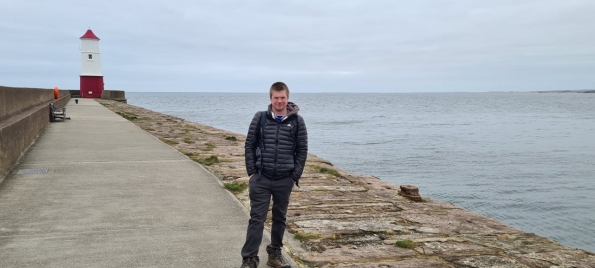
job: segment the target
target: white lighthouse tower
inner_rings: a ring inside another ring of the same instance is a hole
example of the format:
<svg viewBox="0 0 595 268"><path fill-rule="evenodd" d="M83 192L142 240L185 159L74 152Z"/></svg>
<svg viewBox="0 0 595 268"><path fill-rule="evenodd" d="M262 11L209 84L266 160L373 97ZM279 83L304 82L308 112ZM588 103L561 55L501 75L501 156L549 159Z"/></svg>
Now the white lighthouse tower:
<svg viewBox="0 0 595 268"><path fill-rule="evenodd" d="M99 38L89 28L84 35L80 37L81 43L80 49L81 53L81 63L80 86L80 97L85 98L100 98L104 88L103 76L101 71L101 67L99 47Z"/></svg>

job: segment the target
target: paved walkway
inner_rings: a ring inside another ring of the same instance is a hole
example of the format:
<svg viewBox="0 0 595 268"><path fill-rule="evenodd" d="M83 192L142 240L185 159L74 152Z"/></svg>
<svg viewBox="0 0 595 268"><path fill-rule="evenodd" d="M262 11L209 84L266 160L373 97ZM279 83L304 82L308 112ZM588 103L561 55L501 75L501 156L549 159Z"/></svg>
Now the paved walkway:
<svg viewBox="0 0 595 268"><path fill-rule="evenodd" d="M67 115L73 119L50 124L13 172L7 176L0 186L0 267L238 267L241 263L240 251L244 241L248 217L246 211L232 195L222 188L216 177L177 151L91 99L79 99L78 105L72 99L67 106ZM261 247L261 259L266 261L265 250ZM20 172L30 171L42 174L16 174Z"/></svg>

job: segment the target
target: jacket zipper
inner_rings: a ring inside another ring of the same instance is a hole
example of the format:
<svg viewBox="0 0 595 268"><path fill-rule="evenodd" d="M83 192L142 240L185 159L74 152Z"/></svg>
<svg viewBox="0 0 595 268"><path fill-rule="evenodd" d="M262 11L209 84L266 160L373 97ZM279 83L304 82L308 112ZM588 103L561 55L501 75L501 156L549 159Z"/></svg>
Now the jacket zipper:
<svg viewBox="0 0 595 268"><path fill-rule="evenodd" d="M276 176L277 159L278 155L278 151L279 137L280 123L277 123L276 137L275 142L275 148L274 165L273 172L272 176ZM273 179L275 179L274 177Z"/></svg>

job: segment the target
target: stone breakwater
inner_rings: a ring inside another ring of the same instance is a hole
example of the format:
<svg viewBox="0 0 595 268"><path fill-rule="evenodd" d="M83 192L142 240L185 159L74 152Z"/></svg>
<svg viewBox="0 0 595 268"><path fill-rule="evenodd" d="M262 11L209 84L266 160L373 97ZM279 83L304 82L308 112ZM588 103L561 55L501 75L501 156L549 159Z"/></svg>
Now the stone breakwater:
<svg viewBox="0 0 595 268"><path fill-rule="evenodd" d="M493 219L467 211L453 205L425 198L418 203L399 195L399 187L375 177L350 173L334 167L330 162L309 154L304 174L300 182L302 188L294 188L287 216L288 222L287 227L290 237L286 237L286 248L297 262L304 267L560 267L595 267L595 254L583 250L566 247L548 239L513 228ZM204 166L224 182L241 186L248 181L244 164L244 136L130 105L113 101L96 100L102 104ZM248 191L240 189L235 196L249 209Z"/></svg>

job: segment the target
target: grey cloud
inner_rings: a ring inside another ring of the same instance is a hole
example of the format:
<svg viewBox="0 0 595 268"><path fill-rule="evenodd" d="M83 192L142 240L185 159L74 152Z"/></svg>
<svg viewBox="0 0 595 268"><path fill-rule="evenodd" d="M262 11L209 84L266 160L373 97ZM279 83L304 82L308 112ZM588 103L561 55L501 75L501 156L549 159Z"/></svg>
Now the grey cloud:
<svg viewBox="0 0 595 268"><path fill-rule="evenodd" d="M67 88L78 88L79 56L78 39L90 26L101 39L102 67L107 87L135 91L255 91L277 80L304 87L303 91L381 91L385 92L440 91L536 90L593 88L595 63L595 37L590 34L594 21L595 3L587 0L552 1L380 1L150 1L86 2L65 0L59 1L8 1L1 2L0 34L4 41L0 43L0 85L52 87L58 83Z"/></svg>

